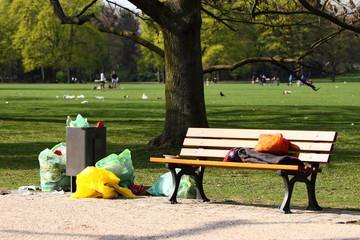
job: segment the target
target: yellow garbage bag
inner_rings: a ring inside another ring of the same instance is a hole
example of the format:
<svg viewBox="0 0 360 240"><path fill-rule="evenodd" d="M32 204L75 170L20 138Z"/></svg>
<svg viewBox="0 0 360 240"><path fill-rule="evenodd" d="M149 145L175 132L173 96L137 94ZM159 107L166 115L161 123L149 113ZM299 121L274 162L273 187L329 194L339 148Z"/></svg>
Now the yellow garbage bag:
<svg viewBox="0 0 360 240"><path fill-rule="evenodd" d="M136 195L133 194L130 189L124 188L119 186L120 179L114 174L106 169L102 169L94 167L87 167L77 175L76 182L77 188L76 192L71 194L70 198L103 198L108 199L113 198L117 198L119 193L127 197L136 198Z"/></svg>

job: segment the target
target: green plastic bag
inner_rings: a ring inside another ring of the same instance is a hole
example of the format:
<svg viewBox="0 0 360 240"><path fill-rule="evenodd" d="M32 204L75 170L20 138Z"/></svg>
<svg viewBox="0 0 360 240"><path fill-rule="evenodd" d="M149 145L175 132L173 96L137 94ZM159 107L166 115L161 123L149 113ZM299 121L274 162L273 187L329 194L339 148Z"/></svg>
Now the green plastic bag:
<svg viewBox="0 0 360 240"><path fill-rule="evenodd" d="M118 155L116 154L112 154L98 161L95 165L95 167L104 169L108 170L116 175L120 180L119 185L126 188L131 188L135 178L133 165L132 163L131 154L130 150L126 149L123 152Z"/></svg>
<svg viewBox="0 0 360 240"><path fill-rule="evenodd" d="M78 127L82 128L89 127L89 125L87 121L88 120L84 118L79 114L78 114L75 121L70 121L70 127Z"/></svg>
<svg viewBox="0 0 360 240"><path fill-rule="evenodd" d="M169 196L171 192L173 184L173 182L171 172L169 172L164 174L158 179L156 183L147 190L146 191L150 194L156 196ZM181 177L177 194L177 198L183 198L192 199L196 198L196 185L193 176L190 176L185 174ZM177 173L180 169L176 169Z"/></svg>
<svg viewBox="0 0 360 240"><path fill-rule="evenodd" d="M62 190L66 191L70 190L70 177L66 175L66 143L60 143L56 145L51 149L45 149L39 154L38 158L40 166L40 183L42 191L49 192ZM62 153L62 156L55 154L55 151L58 151Z"/></svg>

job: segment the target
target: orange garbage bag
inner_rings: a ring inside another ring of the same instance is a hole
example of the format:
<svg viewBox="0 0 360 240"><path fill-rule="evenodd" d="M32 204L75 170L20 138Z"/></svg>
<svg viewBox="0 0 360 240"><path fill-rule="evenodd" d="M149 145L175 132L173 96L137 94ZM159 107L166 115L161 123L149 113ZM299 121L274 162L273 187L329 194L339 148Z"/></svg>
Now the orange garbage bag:
<svg viewBox="0 0 360 240"><path fill-rule="evenodd" d="M299 150L298 146L285 139L281 133L277 134L263 134L259 135L259 138L258 143L256 146L255 151L260 152L267 152L277 154L283 154L288 153L289 150Z"/></svg>

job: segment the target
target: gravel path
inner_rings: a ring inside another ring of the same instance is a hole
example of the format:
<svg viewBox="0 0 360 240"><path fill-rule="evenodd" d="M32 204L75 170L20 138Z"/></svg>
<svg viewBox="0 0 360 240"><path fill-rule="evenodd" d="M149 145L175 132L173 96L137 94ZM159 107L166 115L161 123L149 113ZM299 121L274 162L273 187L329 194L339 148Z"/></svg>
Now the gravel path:
<svg viewBox="0 0 360 240"><path fill-rule="evenodd" d="M26 195L19 193L0 195L1 214L0 219L0 239L14 240L51 239L92 240L99 239L103 240L122 239L136 240L141 239L250 239L258 240L263 239L319 239L323 240L334 239L342 239L347 240L360 239L360 224L351 224L355 222L360 223L360 212L333 210L325 210L321 212L314 212L301 209L293 209L293 214L283 214L276 211L276 207L245 205L232 203L216 202L204 203L194 200L180 199L181 204L170 204L166 202L167 198L146 196L133 199L120 198L111 200L105 199L69 199L69 193L61 194L37 192L31 195Z"/></svg>

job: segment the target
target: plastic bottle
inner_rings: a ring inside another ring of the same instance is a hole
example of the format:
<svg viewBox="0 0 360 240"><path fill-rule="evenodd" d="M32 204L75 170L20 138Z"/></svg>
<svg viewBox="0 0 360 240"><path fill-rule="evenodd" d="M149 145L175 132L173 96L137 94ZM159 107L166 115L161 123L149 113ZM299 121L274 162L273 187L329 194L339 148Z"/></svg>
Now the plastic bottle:
<svg viewBox="0 0 360 240"><path fill-rule="evenodd" d="M70 122L72 121L69 115L68 117L67 115L66 126L70 126Z"/></svg>

